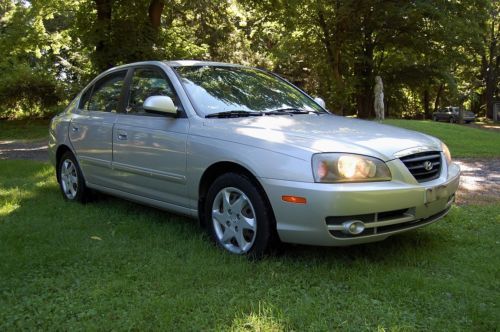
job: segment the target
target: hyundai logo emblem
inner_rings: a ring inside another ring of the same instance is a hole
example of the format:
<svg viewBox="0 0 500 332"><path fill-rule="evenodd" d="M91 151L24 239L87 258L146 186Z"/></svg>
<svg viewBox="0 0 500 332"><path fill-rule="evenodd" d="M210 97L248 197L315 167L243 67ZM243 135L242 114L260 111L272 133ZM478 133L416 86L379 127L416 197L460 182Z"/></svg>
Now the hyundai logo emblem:
<svg viewBox="0 0 500 332"><path fill-rule="evenodd" d="M425 170L428 171L432 170L433 166L433 163L430 161L425 161L423 164Z"/></svg>

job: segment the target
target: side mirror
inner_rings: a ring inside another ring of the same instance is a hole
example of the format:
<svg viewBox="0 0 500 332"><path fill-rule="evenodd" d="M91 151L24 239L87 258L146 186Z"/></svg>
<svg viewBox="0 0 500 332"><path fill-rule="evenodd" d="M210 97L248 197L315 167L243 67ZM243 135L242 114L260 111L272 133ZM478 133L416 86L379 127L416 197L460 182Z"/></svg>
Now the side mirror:
<svg viewBox="0 0 500 332"><path fill-rule="evenodd" d="M314 97L314 101L318 104L323 108L326 109L326 105L325 101L321 98L320 97L316 97L315 99Z"/></svg>
<svg viewBox="0 0 500 332"><path fill-rule="evenodd" d="M173 116L177 115L177 108L174 104L172 99L167 96L150 96L145 100L143 104L143 108L146 112L163 114L168 115L173 115Z"/></svg>

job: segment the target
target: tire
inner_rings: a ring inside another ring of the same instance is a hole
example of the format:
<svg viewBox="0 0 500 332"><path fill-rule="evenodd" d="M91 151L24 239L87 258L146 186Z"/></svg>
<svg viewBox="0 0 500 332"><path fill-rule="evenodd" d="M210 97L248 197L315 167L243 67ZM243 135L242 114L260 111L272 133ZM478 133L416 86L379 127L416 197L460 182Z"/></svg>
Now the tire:
<svg viewBox="0 0 500 332"><path fill-rule="evenodd" d="M266 200L251 180L241 174L233 173L228 173L219 177L213 182L208 191L204 207L205 223L212 239L218 246L234 254L246 255L252 258L260 258L266 253L272 242L273 234L274 217L269 208Z"/></svg>
<svg viewBox="0 0 500 332"><path fill-rule="evenodd" d="M449 123L451 123L451 124L455 122L454 118L452 117L449 118Z"/></svg>
<svg viewBox="0 0 500 332"><path fill-rule="evenodd" d="M434 122L435 120L437 123L438 119L437 116L433 116L432 118Z"/></svg>
<svg viewBox="0 0 500 332"><path fill-rule="evenodd" d="M90 197L90 190L86 187L84 178L75 156L70 151L66 151L62 156L58 164L57 172L61 192L65 200L83 203L87 202Z"/></svg>

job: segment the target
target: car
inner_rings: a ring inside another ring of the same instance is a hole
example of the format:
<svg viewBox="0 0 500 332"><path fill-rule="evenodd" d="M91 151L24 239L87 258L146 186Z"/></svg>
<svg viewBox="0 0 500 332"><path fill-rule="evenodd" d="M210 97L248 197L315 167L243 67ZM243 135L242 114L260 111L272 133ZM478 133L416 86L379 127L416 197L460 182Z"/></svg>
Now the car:
<svg viewBox="0 0 500 332"><path fill-rule="evenodd" d="M460 167L452 161L448 148L438 139L427 135L374 122L337 116L328 111L320 98L314 99L284 79L268 71L240 65L198 61L148 61L119 66L108 70L99 75L80 92L63 112L51 119L49 149L63 197L68 201L85 202L95 190L197 219L218 246L234 254L261 257L277 242L324 246L345 246L383 240L390 236L431 224L445 216L453 204L460 177Z"/></svg>
<svg viewBox="0 0 500 332"><path fill-rule="evenodd" d="M459 121L459 107L451 107L451 106L443 109L439 111L433 113L432 117L433 121L446 121L452 123L458 123ZM474 122L475 120L475 114L472 112L468 111L464 111L463 114L463 121L466 123Z"/></svg>

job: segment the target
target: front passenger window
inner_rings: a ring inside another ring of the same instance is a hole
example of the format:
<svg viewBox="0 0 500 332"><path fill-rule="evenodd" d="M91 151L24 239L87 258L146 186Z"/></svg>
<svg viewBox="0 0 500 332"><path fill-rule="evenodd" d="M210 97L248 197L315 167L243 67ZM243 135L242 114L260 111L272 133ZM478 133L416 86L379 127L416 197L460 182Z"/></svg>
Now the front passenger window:
<svg viewBox="0 0 500 332"><path fill-rule="evenodd" d="M88 103L86 109L90 111L117 112L123 86L126 74L126 70L110 74L96 83L93 89L91 97Z"/></svg>

